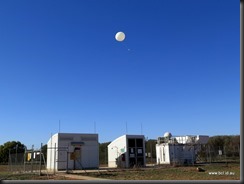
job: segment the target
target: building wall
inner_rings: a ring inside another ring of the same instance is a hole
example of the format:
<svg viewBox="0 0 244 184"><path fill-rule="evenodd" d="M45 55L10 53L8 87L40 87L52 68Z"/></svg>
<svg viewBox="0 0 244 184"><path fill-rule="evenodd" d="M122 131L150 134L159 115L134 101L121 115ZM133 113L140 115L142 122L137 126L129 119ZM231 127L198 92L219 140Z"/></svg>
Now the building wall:
<svg viewBox="0 0 244 184"><path fill-rule="evenodd" d="M158 145L160 144L156 144L156 153L157 159L156 157L157 164L170 164L170 158L169 145L165 143L161 143L163 144Z"/></svg>
<svg viewBox="0 0 244 184"><path fill-rule="evenodd" d="M156 150L157 164L174 164L172 163L181 164L193 164L193 163L195 160L195 151L193 146L189 145L181 144L177 144L163 143L161 144L156 144Z"/></svg>
<svg viewBox="0 0 244 184"><path fill-rule="evenodd" d="M48 141L47 146L48 150L47 148L47 169L50 170L55 170L53 169L57 168L57 163L54 161L56 156L55 153L55 144L57 148L58 146L58 134L54 134L50 140Z"/></svg>
<svg viewBox="0 0 244 184"><path fill-rule="evenodd" d="M47 169L52 170L66 170L68 165L68 169L77 169L94 168L98 168L99 166L99 150L98 135L96 134L81 134L63 133L59 133L52 136L52 138L48 141L47 164ZM76 143L83 143L83 145L79 145ZM56 142L56 152L54 148Z"/></svg>
<svg viewBox="0 0 244 184"><path fill-rule="evenodd" d="M126 136L124 135L120 137L111 142L108 146L108 167L117 167L117 164L116 159L121 155L127 151L126 148L127 143L126 140ZM125 164L126 166L126 163Z"/></svg>
<svg viewBox="0 0 244 184"><path fill-rule="evenodd" d="M191 143L206 144L208 142L209 138L209 136L204 135L190 136L186 135L188 136L178 136L174 138L178 141L177 142L182 144Z"/></svg>
<svg viewBox="0 0 244 184"><path fill-rule="evenodd" d="M130 167L130 154L135 154L136 156L136 153L130 153L130 151L128 145L129 145L128 140L131 139L142 139L142 149L141 149L143 157L142 157L144 164L141 166L145 166L146 161L145 158L145 141L144 136L140 135L124 135L120 137L111 142L108 146L108 167L121 167L126 168ZM134 152L138 151L139 150L134 150ZM139 155L138 157L135 158L139 158Z"/></svg>

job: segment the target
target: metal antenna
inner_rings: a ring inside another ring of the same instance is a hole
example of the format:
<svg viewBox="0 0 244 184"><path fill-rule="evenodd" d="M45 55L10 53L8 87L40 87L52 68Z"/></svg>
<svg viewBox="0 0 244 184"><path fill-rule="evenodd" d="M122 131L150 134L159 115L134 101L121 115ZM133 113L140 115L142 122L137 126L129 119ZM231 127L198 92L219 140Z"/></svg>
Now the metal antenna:
<svg viewBox="0 0 244 184"><path fill-rule="evenodd" d="M60 119L59 121L59 134L60 132Z"/></svg>
<svg viewBox="0 0 244 184"><path fill-rule="evenodd" d="M96 122L94 120L94 133L96 133Z"/></svg>
<svg viewBox="0 0 244 184"><path fill-rule="evenodd" d="M126 122L126 135L127 133L127 120Z"/></svg>

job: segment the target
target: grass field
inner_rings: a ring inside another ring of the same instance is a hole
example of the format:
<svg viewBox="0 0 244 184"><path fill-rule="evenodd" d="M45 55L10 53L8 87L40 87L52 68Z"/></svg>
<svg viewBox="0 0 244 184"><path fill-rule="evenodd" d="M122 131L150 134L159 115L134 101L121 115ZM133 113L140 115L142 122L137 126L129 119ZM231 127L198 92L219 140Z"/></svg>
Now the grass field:
<svg viewBox="0 0 244 184"><path fill-rule="evenodd" d="M95 177L111 179L116 180L240 180L240 168L239 164L228 164L228 167L225 163L223 164L215 164L200 166L206 171L202 172L197 172L197 166L175 167L169 166L165 166L154 168L129 169L109 171L108 172L92 173L87 173L86 175Z"/></svg>
<svg viewBox="0 0 244 184"><path fill-rule="evenodd" d="M160 166L148 168L128 169L117 169L109 170L101 172L90 172L81 174L80 173L76 175L81 175L99 178L104 178L114 180L240 180L240 167L239 163L228 163L228 166L224 163L216 163L214 164L209 164L198 166L182 166L178 167L168 166ZM51 175L50 174L48 178L46 175L40 176L37 174L12 174L8 172L8 166L0 166L0 179L17 180L68 180L63 176L55 175ZM205 171L203 172L198 172L196 167L202 167Z"/></svg>
<svg viewBox="0 0 244 184"><path fill-rule="evenodd" d="M9 172L9 166L7 165L0 165L0 181L3 180L66 180L68 179L63 176L55 175L48 175L44 174L40 176L36 173L15 173Z"/></svg>

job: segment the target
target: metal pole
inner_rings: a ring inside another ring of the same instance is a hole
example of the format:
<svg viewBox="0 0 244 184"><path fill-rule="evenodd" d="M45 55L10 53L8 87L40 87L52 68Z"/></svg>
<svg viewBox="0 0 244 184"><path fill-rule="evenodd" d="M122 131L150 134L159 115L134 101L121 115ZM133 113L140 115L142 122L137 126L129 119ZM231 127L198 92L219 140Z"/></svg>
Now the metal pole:
<svg viewBox="0 0 244 184"><path fill-rule="evenodd" d="M53 150L52 143L52 132L51 135L51 146L50 150L51 148L50 153L50 169L54 168L52 166L52 154Z"/></svg>
<svg viewBox="0 0 244 184"><path fill-rule="evenodd" d="M238 143L238 155L240 159L240 148Z"/></svg>
<svg viewBox="0 0 244 184"><path fill-rule="evenodd" d="M150 150L151 154L150 153L151 161L151 165L152 163L152 142L151 140L150 146Z"/></svg>
<svg viewBox="0 0 244 184"><path fill-rule="evenodd" d="M55 142L54 155L54 174L55 176L56 166L56 144Z"/></svg>
<svg viewBox="0 0 244 184"><path fill-rule="evenodd" d="M207 157L207 162L209 162L207 149L205 145L206 150L205 148L205 152Z"/></svg>
<svg viewBox="0 0 244 184"><path fill-rule="evenodd" d="M59 121L59 134L60 132L60 119Z"/></svg>
<svg viewBox="0 0 244 184"><path fill-rule="evenodd" d="M96 133L96 122L94 120L94 133Z"/></svg>
<svg viewBox="0 0 244 184"><path fill-rule="evenodd" d="M25 168L26 162L26 152L27 148L25 146L24 159L24 171L26 171L26 166Z"/></svg>
<svg viewBox="0 0 244 184"><path fill-rule="evenodd" d="M210 162L211 164L211 156L210 145L209 147L209 152Z"/></svg>
<svg viewBox="0 0 244 184"><path fill-rule="evenodd" d="M43 144L41 142L40 154L39 152L40 157L39 170L39 174L41 177L41 173L42 161L42 156L41 158L42 154L42 146Z"/></svg>
<svg viewBox="0 0 244 184"><path fill-rule="evenodd" d="M10 148L9 151L9 158L8 162L10 167L10 171L12 172L12 164L11 159Z"/></svg>
<svg viewBox="0 0 244 184"><path fill-rule="evenodd" d="M119 167L119 163L118 152L118 147L116 147L117 155L117 167Z"/></svg>
<svg viewBox="0 0 244 184"><path fill-rule="evenodd" d="M106 146L105 148L105 165L106 163Z"/></svg>
<svg viewBox="0 0 244 184"><path fill-rule="evenodd" d="M66 165L66 173L68 173L68 159L69 149L69 145L67 148L67 152Z"/></svg>
<svg viewBox="0 0 244 184"><path fill-rule="evenodd" d="M172 161L173 159L173 165L174 163L174 159L175 155L174 148L174 137L173 139L173 157Z"/></svg>
<svg viewBox="0 0 244 184"><path fill-rule="evenodd" d="M15 161L15 165L17 165L17 155L18 143L15 148L16 148L16 152Z"/></svg>
<svg viewBox="0 0 244 184"><path fill-rule="evenodd" d="M226 165L227 165L226 152L225 147L224 145L224 149L225 159Z"/></svg>
<svg viewBox="0 0 244 184"><path fill-rule="evenodd" d="M33 171L33 166L34 152L34 145L32 145L32 149L31 158L31 174Z"/></svg>

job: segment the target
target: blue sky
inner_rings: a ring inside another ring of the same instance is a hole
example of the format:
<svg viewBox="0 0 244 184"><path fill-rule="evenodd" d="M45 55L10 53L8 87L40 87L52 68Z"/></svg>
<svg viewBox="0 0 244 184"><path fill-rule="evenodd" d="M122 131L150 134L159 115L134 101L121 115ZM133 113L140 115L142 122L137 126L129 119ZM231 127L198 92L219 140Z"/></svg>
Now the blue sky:
<svg viewBox="0 0 244 184"><path fill-rule="evenodd" d="M155 139L168 131L175 135L233 135L240 134L240 1L234 0L206 0L202 1L190 0L118 0L114 1L102 0L51 0L21 1L3 0L0 3L0 121L1 125L0 144L13 140L20 141L29 147L33 144L37 148L42 143L46 144L51 134L58 133L60 121L60 132L75 133L98 133L100 142L110 141L124 134L143 134L150 139ZM116 41L114 37L117 31L123 31L127 38L122 42Z"/></svg>

